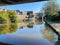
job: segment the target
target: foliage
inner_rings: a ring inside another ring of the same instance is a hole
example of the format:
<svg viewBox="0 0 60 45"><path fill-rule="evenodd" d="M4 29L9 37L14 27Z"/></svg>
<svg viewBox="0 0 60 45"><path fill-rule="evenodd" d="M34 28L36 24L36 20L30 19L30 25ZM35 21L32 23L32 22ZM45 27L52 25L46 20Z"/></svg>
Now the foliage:
<svg viewBox="0 0 60 45"><path fill-rule="evenodd" d="M17 23L17 16L15 12L10 10L6 10L8 11L0 11L0 24L9 23L9 22L13 23Z"/></svg>
<svg viewBox="0 0 60 45"><path fill-rule="evenodd" d="M3 11L0 11L0 23L7 23L8 19L8 17L7 12Z"/></svg>
<svg viewBox="0 0 60 45"><path fill-rule="evenodd" d="M58 15L57 11L58 13L59 7L55 1L56 0L51 0L49 1L48 1L44 8L43 7L45 14L45 15L47 19L48 20L52 20Z"/></svg>
<svg viewBox="0 0 60 45"><path fill-rule="evenodd" d="M8 16L11 22L12 22L16 23L17 21L17 16L15 12L10 10L7 10Z"/></svg>

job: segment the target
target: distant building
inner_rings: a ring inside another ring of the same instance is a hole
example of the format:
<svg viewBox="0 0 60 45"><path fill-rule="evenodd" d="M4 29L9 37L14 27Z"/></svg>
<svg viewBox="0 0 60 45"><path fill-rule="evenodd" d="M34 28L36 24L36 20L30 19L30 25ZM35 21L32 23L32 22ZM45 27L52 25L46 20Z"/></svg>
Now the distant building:
<svg viewBox="0 0 60 45"><path fill-rule="evenodd" d="M28 11L27 13L28 17L26 18L33 18L34 16L33 11Z"/></svg>
<svg viewBox="0 0 60 45"><path fill-rule="evenodd" d="M39 20L41 20L43 15L43 13L34 13L36 14L35 18Z"/></svg>
<svg viewBox="0 0 60 45"><path fill-rule="evenodd" d="M11 11L15 11L17 15L19 21L20 20L31 19L36 19L34 18L38 19L42 19L43 13L36 13L32 11L24 12L26 11L17 10L13 10ZM0 11L7 11L7 9L0 8Z"/></svg>
<svg viewBox="0 0 60 45"><path fill-rule="evenodd" d="M32 11L28 11L27 14L27 19L33 19L31 20L35 19L35 13Z"/></svg>
<svg viewBox="0 0 60 45"><path fill-rule="evenodd" d="M32 11L24 12L25 11L15 10L17 14L18 19L20 19L25 20L23 19L31 20L29 19L34 20L36 18L38 20L42 20L43 13L36 13Z"/></svg>
<svg viewBox="0 0 60 45"><path fill-rule="evenodd" d="M18 10L15 10L15 11L17 14L18 19L20 19L24 20L27 16L27 12L22 11Z"/></svg>
<svg viewBox="0 0 60 45"><path fill-rule="evenodd" d="M0 11L8 11L6 9L0 8Z"/></svg>
<svg viewBox="0 0 60 45"><path fill-rule="evenodd" d="M17 14L18 19L23 19L21 20L28 19L34 19L35 17L35 13L32 11L24 12L26 11L15 10L15 11Z"/></svg>

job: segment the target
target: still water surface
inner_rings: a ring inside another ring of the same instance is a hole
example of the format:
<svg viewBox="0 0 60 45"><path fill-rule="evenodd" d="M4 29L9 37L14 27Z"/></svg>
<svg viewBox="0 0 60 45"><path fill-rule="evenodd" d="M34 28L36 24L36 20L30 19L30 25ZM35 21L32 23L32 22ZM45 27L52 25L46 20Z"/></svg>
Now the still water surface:
<svg viewBox="0 0 60 45"><path fill-rule="evenodd" d="M58 37L57 36L52 30L52 29L45 25L45 23L38 23L40 24L37 23L32 26L28 27L19 27L21 26L17 27L18 26L11 24L13 25L6 26L8 25L0 25L0 42L9 43L9 44L18 45L55 45L55 41L56 42Z"/></svg>

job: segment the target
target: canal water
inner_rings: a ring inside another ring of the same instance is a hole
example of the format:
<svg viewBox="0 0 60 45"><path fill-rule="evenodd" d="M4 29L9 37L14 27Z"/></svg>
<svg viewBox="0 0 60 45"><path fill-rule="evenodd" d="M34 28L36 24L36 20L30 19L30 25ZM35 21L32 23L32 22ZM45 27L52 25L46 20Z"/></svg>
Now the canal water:
<svg viewBox="0 0 60 45"><path fill-rule="evenodd" d="M55 45L56 41L57 43L58 37L54 32L53 32L51 28L47 26L44 22L41 22L37 23L31 23L33 24L29 23L29 26L27 23L25 26L21 24L23 26L18 26L17 28L16 24L12 24L8 26L9 25L0 25L0 42L7 43L14 45Z"/></svg>

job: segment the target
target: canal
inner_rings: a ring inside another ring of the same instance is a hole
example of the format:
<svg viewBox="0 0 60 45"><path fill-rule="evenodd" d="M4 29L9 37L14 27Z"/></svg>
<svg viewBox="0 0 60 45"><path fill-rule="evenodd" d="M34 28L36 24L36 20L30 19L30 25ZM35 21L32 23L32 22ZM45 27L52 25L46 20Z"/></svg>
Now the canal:
<svg viewBox="0 0 60 45"><path fill-rule="evenodd" d="M41 22L29 23L23 23L25 24L24 26L21 22L20 25L18 27L14 24L8 25L10 26L4 25L0 25L0 42L7 43L15 45L55 45L58 40L58 36L55 32L54 33L52 29L45 24L45 22L43 22L39 21Z"/></svg>

